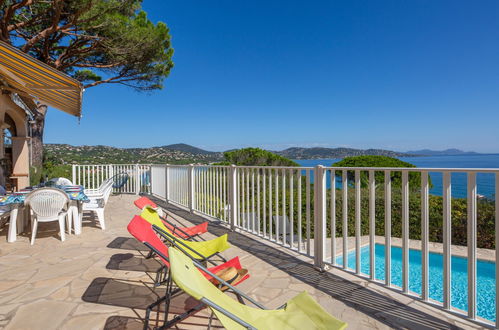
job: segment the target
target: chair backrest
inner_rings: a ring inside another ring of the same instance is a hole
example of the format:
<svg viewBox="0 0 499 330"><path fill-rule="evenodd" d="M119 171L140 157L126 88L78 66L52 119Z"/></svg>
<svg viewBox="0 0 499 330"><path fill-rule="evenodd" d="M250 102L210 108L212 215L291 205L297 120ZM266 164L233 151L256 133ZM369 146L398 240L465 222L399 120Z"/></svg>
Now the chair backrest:
<svg viewBox="0 0 499 330"><path fill-rule="evenodd" d="M152 225L156 225L157 226L164 231L171 232L172 228L167 228L164 222L162 222L157 211L151 207L150 206L146 206L142 209L141 216L141 217L147 221Z"/></svg>
<svg viewBox="0 0 499 330"><path fill-rule="evenodd" d="M102 193L104 197L104 204L106 204L111 193L113 188L112 181L107 181L103 188L102 189Z"/></svg>
<svg viewBox="0 0 499 330"><path fill-rule="evenodd" d="M98 189L102 194L106 186L110 184L111 182L112 184L112 178L109 178L105 180L101 182L101 183L97 189Z"/></svg>
<svg viewBox="0 0 499 330"><path fill-rule="evenodd" d="M145 196L143 196L138 199L134 201L134 205L138 207L138 208L142 210L143 209L147 206L149 206L153 208L153 209L157 209L158 208L157 204L156 204L147 197Z"/></svg>
<svg viewBox="0 0 499 330"><path fill-rule="evenodd" d="M67 204L69 202L69 198L67 194L63 191L59 189L53 188L41 188L36 190L35 190L28 195L25 200L25 204L29 206L34 213L41 219L46 218L53 218L57 217L62 210Z"/></svg>
<svg viewBox="0 0 499 330"><path fill-rule="evenodd" d="M131 235L135 237L139 241L143 243L147 243L155 249L161 253L158 255L164 264L169 268L169 261L164 258L168 258L168 248L161 240L156 234L152 228L152 225L140 216L136 215L130 222L127 227L127 229Z"/></svg>
<svg viewBox="0 0 499 330"><path fill-rule="evenodd" d="M109 179L111 179L113 183L112 187L116 189L119 189L123 187L128 181L129 177L128 173L123 172L121 173L115 174L114 176Z"/></svg>
<svg viewBox="0 0 499 330"><path fill-rule="evenodd" d="M219 237L210 240L200 241L189 241L173 235L172 231L166 227L165 223L162 222L157 212L148 206L142 210L141 216L152 225L154 230L158 229L158 234L170 241L174 241L186 249L186 253L197 259L204 260L217 253L222 252L230 247L228 240L228 235L224 234Z"/></svg>
<svg viewBox="0 0 499 330"><path fill-rule="evenodd" d="M57 177L59 178L53 178L48 181L53 182L53 184L61 186L69 185L73 185L72 181L66 178L62 177Z"/></svg>
<svg viewBox="0 0 499 330"><path fill-rule="evenodd" d="M243 305L233 299L228 295L224 293L211 283L200 271L196 270L197 266L195 266L191 258L190 258L176 248L170 248L170 269L172 278L176 285L185 292L194 298L198 300L206 299L226 311L246 322L249 312L254 312L258 313L258 309ZM215 308L211 309L225 328L230 329L244 329L240 325Z"/></svg>

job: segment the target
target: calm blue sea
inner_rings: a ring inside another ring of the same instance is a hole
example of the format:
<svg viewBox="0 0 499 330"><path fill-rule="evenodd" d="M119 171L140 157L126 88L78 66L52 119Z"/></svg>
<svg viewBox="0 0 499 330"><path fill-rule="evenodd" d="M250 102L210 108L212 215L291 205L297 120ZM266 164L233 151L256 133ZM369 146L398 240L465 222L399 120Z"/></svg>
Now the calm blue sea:
<svg viewBox="0 0 499 330"><path fill-rule="evenodd" d="M488 155L445 156L411 157L402 157L399 159L413 164L418 167L433 168L499 168L499 154L492 154ZM494 198L495 194L494 174L480 173L477 176L478 194L485 196L489 198ZM452 197L462 198L466 197L467 178L465 173L453 173L451 177L452 187ZM302 166L315 166L317 165L330 166L341 159L314 159L312 160L294 160ZM442 173L430 172L430 176L434 187L430 191L431 194L438 195L442 195ZM339 182L337 187L342 187Z"/></svg>

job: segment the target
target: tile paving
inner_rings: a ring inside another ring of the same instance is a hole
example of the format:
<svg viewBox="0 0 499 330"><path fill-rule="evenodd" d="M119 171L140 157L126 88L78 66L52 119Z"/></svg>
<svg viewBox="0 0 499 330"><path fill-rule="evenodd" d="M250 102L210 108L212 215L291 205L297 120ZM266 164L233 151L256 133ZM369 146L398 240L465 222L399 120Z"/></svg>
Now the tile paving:
<svg viewBox="0 0 499 330"><path fill-rule="evenodd" d="M155 288L152 284L156 270L160 265L156 259L143 259L148 250L128 234L125 226L138 211L132 203L136 196L130 195L112 196L106 208L106 230L101 232L95 220L85 218L82 236L69 235L65 242L60 242L55 224L41 224L35 246L30 246L28 235L24 234L14 243L6 243L6 227L0 231L0 328L11 329L142 329L146 306L164 294L164 287ZM229 236L232 248L223 253L227 257L240 256L242 265L250 270L251 277L240 285L240 289L270 308L276 308L303 290L310 292L326 310L336 317L349 323L349 329L383 329L396 328L417 329L480 328L480 326L433 308L421 302L337 269L321 273L315 270L307 257L285 249L273 243L260 240L246 233L230 232ZM176 328L189 329L206 328L210 320L210 314L206 309L178 324ZM184 224L202 222L202 218L169 205L167 209L173 218ZM176 297L172 305L173 312L181 312L196 302L183 294ZM212 223L208 237L230 231L224 226ZM154 313L152 325L162 322L163 313ZM215 319L211 327L220 328Z"/></svg>

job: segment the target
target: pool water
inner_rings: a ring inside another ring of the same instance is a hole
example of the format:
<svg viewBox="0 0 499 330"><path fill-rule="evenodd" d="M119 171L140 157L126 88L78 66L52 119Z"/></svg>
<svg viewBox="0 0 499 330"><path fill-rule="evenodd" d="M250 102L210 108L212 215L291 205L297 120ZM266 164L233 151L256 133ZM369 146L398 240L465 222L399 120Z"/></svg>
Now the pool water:
<svg viewBox="0 0 499 330"><path fill-rule="evenodd" d="M479 260L477 264L477 315L494 322L496 318L495 311L495 263ZM451 303L453 307L467 311L467 258L453 256L451 259ZM429 253L429 298L442 302L443 300L443 255L438 253ZM417 294L421 294L421 273L422 269L421 262L421 250L409 250L409 289ZM396 286L402 287L402 249L398 247L391 247L392 260L391 267L391 283ZM385 246L381 244L375 244L375 278L384 282L385 252ZM365 246L361 248L361 272L370 276L369 263L370 246ZM351 251L348 256L347 265L350 268L355 269L355 251ZM339 256L335 259L339 265L343 265L343 257Z"/></svg>

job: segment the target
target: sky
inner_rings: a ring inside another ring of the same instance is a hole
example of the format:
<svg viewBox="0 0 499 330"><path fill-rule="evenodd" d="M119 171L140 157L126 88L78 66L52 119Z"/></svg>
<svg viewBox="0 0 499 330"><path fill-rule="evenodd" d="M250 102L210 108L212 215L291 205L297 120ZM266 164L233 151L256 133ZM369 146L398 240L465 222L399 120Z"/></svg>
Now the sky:
<svg viewBox="0 0 499 330"><path fill-rule="evenodd" d="M215 151L251 146L275 150L296 146L379 148L403 151L427 148L436 149L456 148L481 152L499 152L499 1L429 0L268 1L198 0L144 0L143 8L153 22L164 21L171 30L175 66L159 92L140 93L123 86L101 85L84 91L82 121L54 109L49 110L45 134L45 143L66 143L76 145L108 145L120 147L145 147L184 143Z"/></svg>

